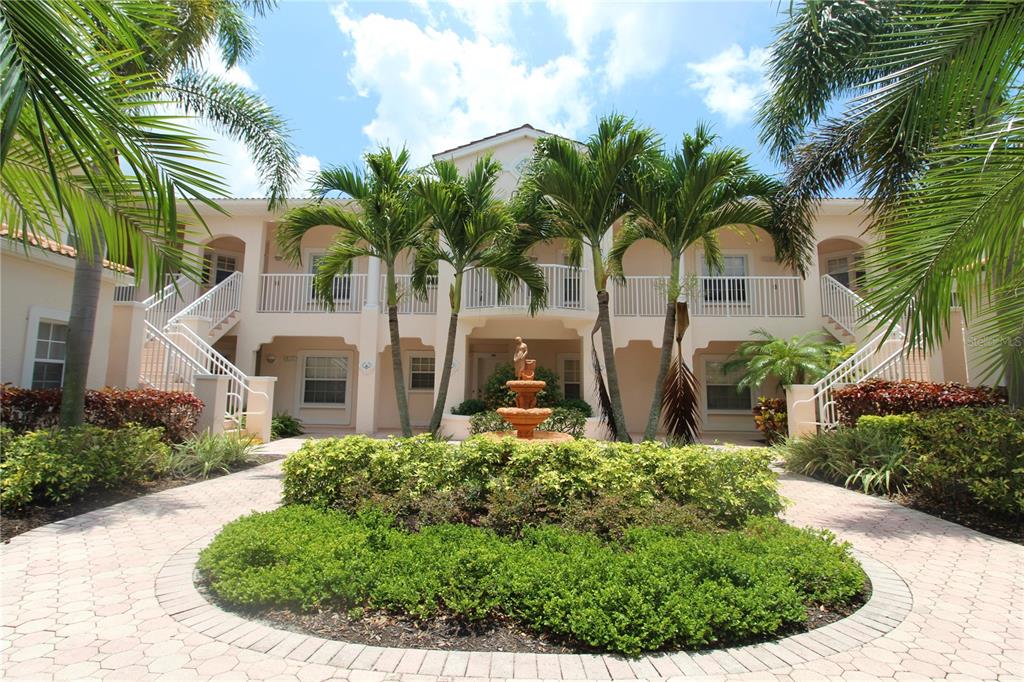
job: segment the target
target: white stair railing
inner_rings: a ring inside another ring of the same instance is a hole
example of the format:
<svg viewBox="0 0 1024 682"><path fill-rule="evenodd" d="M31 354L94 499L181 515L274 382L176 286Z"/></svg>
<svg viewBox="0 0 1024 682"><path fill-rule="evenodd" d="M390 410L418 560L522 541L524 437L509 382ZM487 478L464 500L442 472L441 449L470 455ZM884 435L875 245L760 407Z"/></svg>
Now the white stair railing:
<svg viewBox="0 0 1024 682"><path fill-rule="evenodd" d="M169 320L183 308L191 304L199 294L199 286L184 275L177 275L163 288L142 302L145 309L145 320L158 329L163 329Z"/></svg>
<svg viewBox="0 0 1024 682"><path fill-rule="evenodd" d="M175 324L187 317L196 317L208 320L211 328L215 327L239 310L241 298L242 272L234 272L222 281L176 313L167 320L167 324Z"/></svg>
<svg viewBox="0 0 1024 682"><path fill-rule="evenodd" d="M809 400L815 401L819 427L828 430L838 425L839 419L835 401L835 391L841 387L872 379L884 379L894 381L909 379L922 380L926 378L924 353L918 348L907 348L907 338L901 326L895 325L890 334L882 332L872 337L850 357L813 385L813 396ZM858 323L871 311L868 304L858 295L844 286L833 277L826 275L822 277L822 312L853 336Z"/></svg>

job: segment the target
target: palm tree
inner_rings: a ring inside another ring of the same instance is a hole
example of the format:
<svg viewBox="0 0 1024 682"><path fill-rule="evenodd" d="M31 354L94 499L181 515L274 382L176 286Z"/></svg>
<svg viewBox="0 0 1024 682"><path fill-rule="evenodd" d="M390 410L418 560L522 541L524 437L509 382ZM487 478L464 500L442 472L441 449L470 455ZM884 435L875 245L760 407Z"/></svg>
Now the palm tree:
<svg viewBox="0 0 1024 682"><path fill-rule="evenodd" d="M743 375L737 385L738 389L748 388L755 389L764 385L771 376L777 380L780 387L814 382L822 378L833 368L837 353L842 346L837 342L820 341L820 332L812 332L787 339L776 337L761 327L750 332L758 339L742 343L722 367L725 372L743 370Z"/></svg>
<svg viewBox="0 0 1024 682"><path fill-rule="evenodd" d="M466 176L460 176L457 167L451 161L437 161L430 167L430 174L420 179L415 190L426 206L429 221L417 252L413 274L413 288L422 293L441 262L449 264L455 273L449 292L451 310L442 375L429 427L431 433L436 433L440 426L449 387L465 274L475 269L484 269L494 277L499 286L499 298L506 298L520 281L528 287L531 297L530 312L535 313L546 301L546 288L542 272L526 255L525 250L512 246L521 240L516 222L508 206L495 197L494 189L502 165L488 156L479 159Z"/></svg>
<svg viewBox="0 0 1024 682"><path fill-rule="evenodd" d="M667 158L658 158L628 184L631 214L617 236L610 255L613 272L621 276L623 257L630 247L645 238L658 243L669 255L671 273L666 287L665 320L658 373L643 439L655 439L661 415L665 383L672 355L673 337L676 327L677 302L681 293L680 260L688 247L700 243L710 268L720 267L721 257L718 235L722 228L763 228L775 238L776 258L802 270L812 243L812 230L806 223L791 227L775 222L774 200L782 188L780 183L751 169L746 152L734 147L715 148L716 137L705 124L698 124L693 134L684 135L680 149ZM691 407L688 433L694 433L696 421L695 400L683 402ZM679 368L684 367L684 360L679 358Z"/></svg>
<svg viewBox="0 0 1024 682"><path fill-rule="evenodd" d="M598 313L593 335L600 331L607 378L607 396L601 381L600 365L595 349L593 356L605 417L615 438L628 442L630 438L626 428L614 352L607 287L610 275L603 240L630 208L623 188L628 176L644 163L644 158L656 153L657 141L655 133L618 113L601 118L596 132L583 143L557 137L547 137L538 141L533 162L524 177L519 190L520 205L541 207L534 225L537 240L565 239L569 247L571 262L582 262L584 250L588 250L598 301Z"/></svg>
<svg viewBox="0 0 1024 682"><path fill-rule="evenodd" d="M386 291L394 385L403 435L412 436L402 363L398 310L399 297L395 269L399 258L418 249L423 237L423 226L428 217L425 205L415 192L417 176L409 170L409 153L404 148L396 154L389 148L385 147L365 155L365 169L337 167L321 170L314 181L312 193L317 202L290 209L282 217L275 237L284 256L295 263L301 260L301 239L312 228L326 224L340 229L320 262L314 279L317 295L329 305L333 305L335 277L349 272L354 259L365 256L380 259L385 269ZM351 200L342 204L325 202L327 196L337 193Z"/></svg>
<svg viewBox="0 0 1024 682"><path fill-rule="evenodd" d="M968 320L980 323L974 334L988 339L990 369L1004 373L1013 403L1024 404L1024 264L1020 246L1024 241L1024 97L1020 86L1024 68L1024 5L1017 0L936 3L928 0L856 1L797 3L779 29L768 67L773 91L759 113L763 139L787 166L792 210L809 212L818 200L846 183L859 182L870 197L875 227L881 239L871 247L865 264L873 273L866 295L879 325L891 329L897 321L908 319L910 340L933 348L949 330L951 296L955 292Z"/></svg>

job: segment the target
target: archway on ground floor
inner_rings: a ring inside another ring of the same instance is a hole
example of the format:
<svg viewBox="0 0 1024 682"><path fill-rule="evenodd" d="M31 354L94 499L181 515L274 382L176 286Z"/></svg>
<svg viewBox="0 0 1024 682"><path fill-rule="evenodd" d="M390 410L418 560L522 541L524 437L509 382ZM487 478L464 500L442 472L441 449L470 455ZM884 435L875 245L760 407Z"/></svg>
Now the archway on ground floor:
<svg viewBox="0 0 1024 682"><path fill-rule="evenodd" d="M745 371L741 369L727 372L723 367L744 340L720 340L711 342L706 346L694 351L691 368L694 372L698 386L698 393L703 433L752 433L756 431L752 415L752 410L760 396L779 398L786 397L783 390L774 379L759 387L738 389L738 384Z"/></svg>
<svg viewBox="0 0 1024 682"><path fill-rule="evenodd" d="M558 376L559 390L563 397L583 399L591 402L592 387L585 386L583 339L581 331L565 326L560 320L512 318L493 318L483 325L475 328L467 335L463 374L465 398L483 399L486 382L499 366L512 361L516 336L522 337L529 347L529 357L536 360L539 367L548 369Z"/></svg>
<svg viewBox="0 0 1024 682"><path fill-rule="evenodd" d="M840 237L825 239L816 246L818 259L819 277L828 274L837 280L844 286L857 290L863 286L865 274L863 265L864 249L864 243L854 238Z"/></svg>
<svg viewBox="0 0 1024 682"><path fill-rule="evenodd" d="M274 392L274 413L287 413L301 419L308 430L338 430L355 427L358 385L360 380L362 358L357 347L340 337L276 336L271 340L258 346L255 375L276 377Z"/></svg>
<svg viewBox="0 0 1024 682"><path fill-rule="evenodd" d="M616 349L616 364L627 430L634 437L641 437L647 424L655 386L660 358L660 350L647 340L637 340L629 342L625 347ZM605 360L601 354L602 365Z"/></svg>
<svg viewBox="0 0 1024 682"><path fill-rule="evenodd" d="M436 360L434 347L423 343L420 338L401 338L403 381L406 388L411 424L414 429L422 429L428 426L434 403L435 390L441 377L440 368ZM375 427L379 432L399 432L401 427L396 395L391 347L389 343L378 354L376 360Z"/></svg>

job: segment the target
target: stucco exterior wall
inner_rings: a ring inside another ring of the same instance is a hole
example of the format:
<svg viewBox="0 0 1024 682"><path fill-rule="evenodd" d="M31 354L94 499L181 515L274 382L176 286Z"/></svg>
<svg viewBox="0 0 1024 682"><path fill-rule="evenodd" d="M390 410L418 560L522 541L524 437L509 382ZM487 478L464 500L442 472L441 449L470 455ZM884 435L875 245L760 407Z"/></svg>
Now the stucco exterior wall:
<svg viewBox="0 0 1024 682"><path fill-rule="evenodd" d="M34 349L25 349L29 337L35 338L36 330L29 330L29 323L33 313L65 323L71 307L74 260L66 256L48 253L32 248L25 254L17 244L5 243L0 254L0 307L2 311L2 323L0 331L0 380L20 386L26 385L26 351L34 358ZM109 347L111 338L113 297L116 276L111 272L105 272L101 286L87 381L87 387L95 389L102 388L106 383Z"/></svg>
<svg viewBox="0 0 1024 682"><path fill-rule="evenodd" d="M390 343L377 357L376 413L376 428L383 430L400 430L400 425L394 381L391 348ZM423 427L428 426L433 407L434 390L412 390L409 385L410 357L417 355L434 355L434 349L421 343L417 339L401 338L403 371L410 416L410 422L413 427ZM440 368L435 367L435 385L440 379Z"/></svg>

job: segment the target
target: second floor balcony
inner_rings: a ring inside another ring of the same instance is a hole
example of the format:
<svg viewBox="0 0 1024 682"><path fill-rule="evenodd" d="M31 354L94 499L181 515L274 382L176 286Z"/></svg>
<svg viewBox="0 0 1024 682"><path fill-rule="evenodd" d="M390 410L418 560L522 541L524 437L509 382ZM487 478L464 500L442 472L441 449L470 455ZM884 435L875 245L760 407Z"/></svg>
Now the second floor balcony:
<svg viewBox="0 0 1024 682"><path fill-rule="evenodd" d="M684 284L682 294L688 304L691 316L722 317L801 317L805 314L804 295L805 280L796 276L701 276L689 278ZM622 282L613 283L612 307L614 315L620 317L660 317L666 313L668 278L664 276L629 276Z"/></svg>

